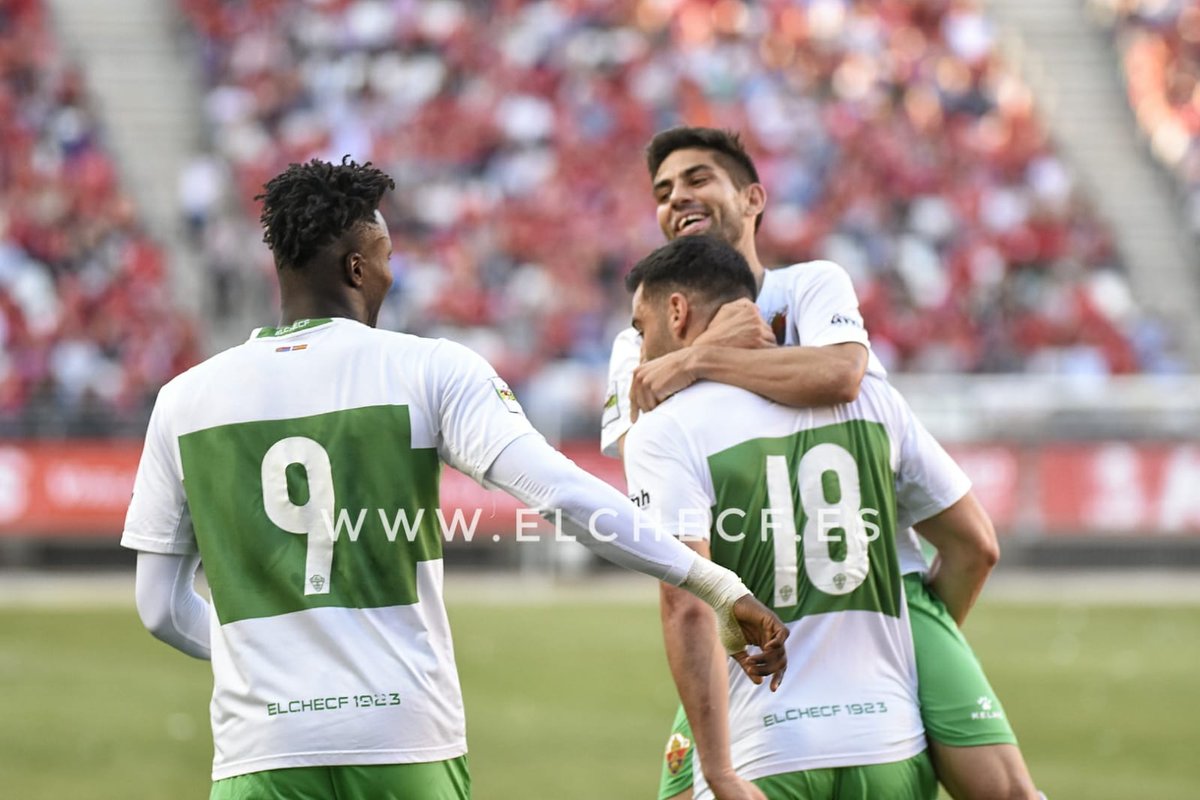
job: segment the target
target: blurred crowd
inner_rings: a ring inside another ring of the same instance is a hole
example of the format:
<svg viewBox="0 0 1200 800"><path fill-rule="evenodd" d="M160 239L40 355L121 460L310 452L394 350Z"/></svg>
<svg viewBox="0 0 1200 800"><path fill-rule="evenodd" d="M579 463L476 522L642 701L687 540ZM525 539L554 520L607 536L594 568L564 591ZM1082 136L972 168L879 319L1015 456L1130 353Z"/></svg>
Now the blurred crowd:
<svg viewBox="0 0 1200 800"><path fill-rule="evenodd" d="M768 264L827 257L843 265L855 280L875 348L890 368L909 371L1122 373L1170 369L1163 330L1138 312L1107 229L1081 198L1036 116L1030 91L1000 63L991 25L975 0L822 0L746 3L735 0L582 0L479 2L463 0L332 0L307 2L182 0L202 47L214 159L198 161L198 174L222 176L225 187L187 205L196 230L215 229L218 251L234 241L219 198L232 198L250 242L256 208L250 199L264 180L287 163L312 157L371 159L399 183L387 212L396 241L396 285L383 324L469 341L515 382L550 382L569 393L606 357L613 332L626 323L629 305L619 279L634 261L660 242L642 149L654 132L683 122L741 130L769 192L759 249ZM214 275L226 274L228 258L217 253Z"/></svg>
<svg viewBox="0 0 1200 800"><path fill-rule="evenodd" d="M654 132L682 123L741 130L769 192L759 249L767 265L829 257L854 278L875 349L892 370L939 372L1035 372L1109 374L1174 369L1163 326L1139 313L1109 233L1081 197L1035 115L1031 93L998 57L993 28L976 0L498 0L179 0L207 82L203 111L211 143L179 179L182 211L212 279L214 325L241 322L249 302L262 323L274 284L252 197L286 163L313 158L370 160L397 179L385 209L394 237L396 286L380 319L384 326L459 339L486 355L535 407L596 409L611 338L629 317L621 278L633 262L661 242L642 150ZM4 3L0 58L3 75L3 251L0 255L0 410L29 404L130 406L193 358L193 333L166 302L161 253L142 234L99 141L76 74L57 53L38 1Z"/></svg>
<svg viewBox="0 0 1200 800"><path fill-rule="evenodd" d="M167 290L163 252L141 232L133 204L120 191L114 167L100 137L96 118L86 100L81 73L61 55L41 0L6 0L0 7L0 373L0 431L90 433L110 431L113 415L140 421L159 386L195 360L197 351L193 327L173 310Z"/></svg>
<svg viewBox="0 0 1200 800"><path fill-rule="evenodd" d="M1191 0L1091 0L1093 10L1112 27L1121 59L1130 104L1153 153L1176 177L1183 195L1188 221L1194 231L1200 234L1200 6Z"/></svg>

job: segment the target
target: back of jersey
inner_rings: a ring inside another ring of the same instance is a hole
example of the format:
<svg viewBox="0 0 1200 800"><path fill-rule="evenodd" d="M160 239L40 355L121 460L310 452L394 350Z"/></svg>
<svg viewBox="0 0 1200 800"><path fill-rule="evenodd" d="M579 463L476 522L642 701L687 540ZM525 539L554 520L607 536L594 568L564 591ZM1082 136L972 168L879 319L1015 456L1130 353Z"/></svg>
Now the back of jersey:
<svg viewBox="0 0 1200 800"><path fill-rule="evenodd" d="M730 710L733 765L743 777L752 778L808 769L891 762L915 756L926 746L917 704L915 664L895 545L897 475L908 416L889 385L868 375L856 403L825 409L789 409L734 387L704 383L680 393L635 425L626 442L626 466L631 489L675 536L708 538L713 560L737 572L759 600L773 608L790 628L788 673L779 693L751 684L734 664L730 669Z"/></svg>
<svg viewBox="0 0 1200 800"><path fill-rule="evenodd" d="M156 405L123 540L129 547L160 552L200 551L217 619L212 632L214 778L291 766L436 761L465 753L465 725L449 629L442 601L442 533L438 508L439 456L478 479L504 445L530 429L518 407L514 412L486 362L456 345L374 330L349 320L318 320L280 330L264 329L249 341L200 365L164 387Z"/></svg>

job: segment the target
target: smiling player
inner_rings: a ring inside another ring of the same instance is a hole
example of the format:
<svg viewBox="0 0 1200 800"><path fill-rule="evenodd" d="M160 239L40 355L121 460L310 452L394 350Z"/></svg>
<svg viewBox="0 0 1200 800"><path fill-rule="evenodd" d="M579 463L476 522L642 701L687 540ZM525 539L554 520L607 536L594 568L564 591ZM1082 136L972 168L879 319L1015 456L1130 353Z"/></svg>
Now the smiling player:
<svg viewBox="0 0 1200 800"><path fill-rule="evenodd" d="M791 407L813 407L853 401L867 372L882 379L887 375L871 350L851 281L843 269L829 261L815 261L767 271L757 256L755 235L768 200L756 169L736 134L713 129L684 127L664 131L653 138L645 151L659 225L668 241L694 234L710 235L731 244L744 256L758 285L757 299L726 304L691 345L643 363L638 335L631 327L617 336L610 361L609 384L602 421L602 447L607 455L619 456L625 435L639 412L652 409L667 398L700 379L732 384ZM1001 704L959 628L986 574L982 550L977 556L976 580L949 580L926 562L914 532L902 527L896 539L916 651L922 714L940 780L957 800L1038 797ZM688 759L678 755L687 736L686 718L679 715L670 740L659 796L666 798L685 792L691 781ZM964 522L972 526L974 539L993 550L996 546L990 522L985 516ZM981 699L990 709L981 714Z"/></svg>

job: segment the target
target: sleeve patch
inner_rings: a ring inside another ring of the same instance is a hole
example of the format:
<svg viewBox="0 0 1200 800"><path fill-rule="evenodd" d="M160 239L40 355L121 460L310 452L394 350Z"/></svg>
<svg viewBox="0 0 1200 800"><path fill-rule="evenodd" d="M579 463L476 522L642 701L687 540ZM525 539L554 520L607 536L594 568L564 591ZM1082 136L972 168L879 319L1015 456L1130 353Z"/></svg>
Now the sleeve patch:
<svg viewBox="0 0 1200 800"><path fill-rule="evenodd" d="M621 418L621 414L619 398L619 385L614 381L610 386L604 402L601 419L601 427L602 429L617 421Z"/></svg>
<svg viewBox="0 0 1200 800"><path fill-rule="evenodd" d="M504 380L497 376L489 379L497 395L510 413L519 414L524 413L514 392L512 391Z"/></svg>

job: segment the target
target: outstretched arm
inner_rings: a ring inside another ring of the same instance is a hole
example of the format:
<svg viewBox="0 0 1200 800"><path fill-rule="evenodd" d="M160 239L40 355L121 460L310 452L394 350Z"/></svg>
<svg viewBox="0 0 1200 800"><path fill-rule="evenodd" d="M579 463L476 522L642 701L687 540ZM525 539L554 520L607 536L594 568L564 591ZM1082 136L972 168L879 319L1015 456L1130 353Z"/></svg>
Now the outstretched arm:
<svg viewBox="0 0 1200 800"><path fill-rule="evenodd" d="M143 551L138 553L135 584L136 606L142 622L153 636L196 659L210 660L210 605L194 588L194 579L200 560L198 555L163 554Z"/></svg>
<svg viewBox="0 0 1200 800"><path fill-rule="evenodd" d="M691 727L697 753L705 778L718 798L763 798L757 788L737 776L731 763L728 697L728 673L717 644L716 628L711 610L691 595L664 584L661 589L660 602L664 639L669 666ZM687 542L703 556L707 556L708 542Z"/></svg>
<svg viewBox="0 0 1200 800"><path fill-rule="evenodd" d="M636 507L622 493L586 472L550 446L539 434L530 434L514 440L500 454L486 473L486 482L504 490L541 513L560 509L567 530L599 555L624 567L642 572L694 594L715 610L723 645L757 684L767 675L776 675L775 683L782 678L785 661L783 642L788 632L776 615L755 599L734 573L699 556L675 539L660 532L656 526L640 525ZM762 653L751 656L744 652L747 642L762 648Z"/></svg>

